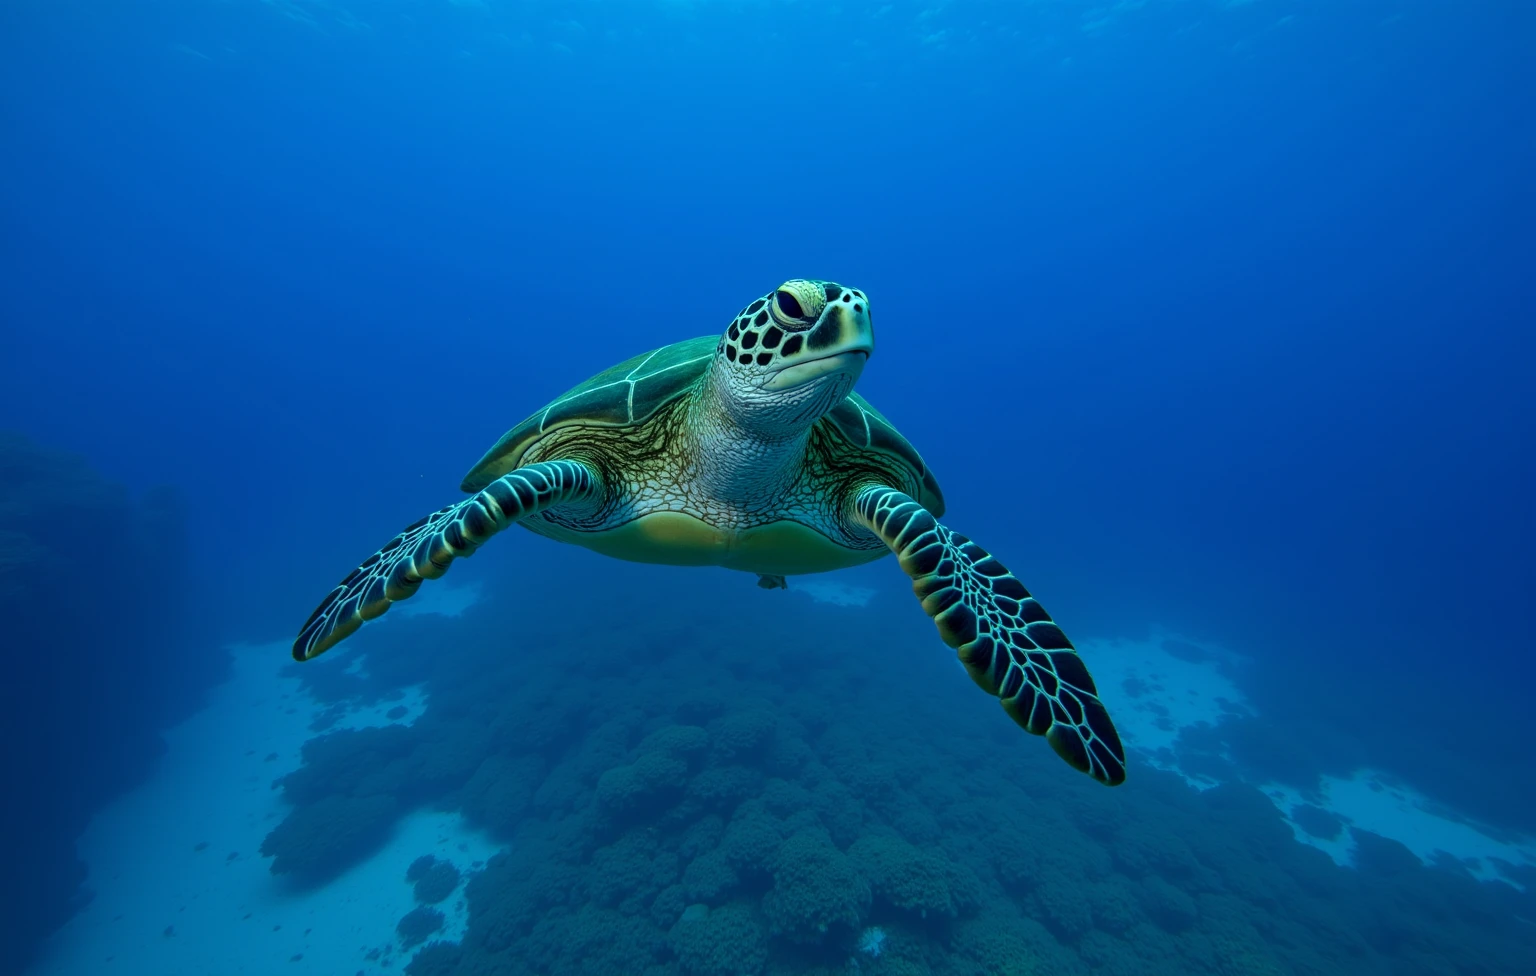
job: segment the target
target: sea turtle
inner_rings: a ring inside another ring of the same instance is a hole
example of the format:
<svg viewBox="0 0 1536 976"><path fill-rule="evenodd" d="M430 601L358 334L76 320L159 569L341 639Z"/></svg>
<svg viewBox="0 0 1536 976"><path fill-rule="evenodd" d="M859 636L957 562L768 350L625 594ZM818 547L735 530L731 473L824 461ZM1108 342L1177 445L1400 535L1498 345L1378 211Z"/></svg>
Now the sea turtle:
<svg viewBox="0 0 1536 976"><path fill-rule="evenodd" d="M511 524L625 560L682 565L716 565L756 573L762 586L784 586L784 577L852 566L895 552L924 608L979 687L1000 698L1009 715L1031 733L1042 735L1069 764L1111 786L1125 779L1124 748L1086 668L1066 636L1024 586L983 548L939 522L945 506L938 484L920 455L872 405L852 390L874 348L869 304L864 292L831 282L796 278L744 307L721 335L687 340L634 357L583 382L506 433L462 479L467 497L408 526L342 580L304 623L292 652L301 662L320 655L482 544Z"/></svg>

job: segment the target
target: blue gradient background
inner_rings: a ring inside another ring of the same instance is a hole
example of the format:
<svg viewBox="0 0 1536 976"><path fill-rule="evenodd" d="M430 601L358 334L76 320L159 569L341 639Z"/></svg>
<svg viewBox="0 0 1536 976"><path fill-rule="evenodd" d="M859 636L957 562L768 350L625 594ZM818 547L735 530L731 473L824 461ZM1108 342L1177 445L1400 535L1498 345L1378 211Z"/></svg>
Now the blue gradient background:
<svg viewBox="0 0 1536 976"><path fill-rule="evenodd" d="M1517 2L1153 0L1144 4L660 2L405 3L10 0L0 14L0 425L73 453L135 492L168 483L185 499L194 632L123 669L110 698L155 701L122 720L145 734L196 706L198 689L217 678L220 641L287 637L338 575L397 527L454 498L459 475L504 429L577 380L637 351L722 328L737 308L789 276L827 277L871 294L879 347L859 387L920 447L946 487L952 524L1003 554L1074 635L1139 635L1155 623L1254 655L1249 691L1269 730L1248 759L1296 779L1367 762L1496 825L1536 831L1531 574L1536 283L1536 82L1532 9ZM11 735L86 708L70 680L6 640ZM83 742L69 776L132 783L153 750L126 758ZM502 560L550 556L548 543L519 536ZM79 671L112 647L67 648ZM89 795L56 821L76 824L102 796ZM62 792L42 774L17 794Z"/></svg>

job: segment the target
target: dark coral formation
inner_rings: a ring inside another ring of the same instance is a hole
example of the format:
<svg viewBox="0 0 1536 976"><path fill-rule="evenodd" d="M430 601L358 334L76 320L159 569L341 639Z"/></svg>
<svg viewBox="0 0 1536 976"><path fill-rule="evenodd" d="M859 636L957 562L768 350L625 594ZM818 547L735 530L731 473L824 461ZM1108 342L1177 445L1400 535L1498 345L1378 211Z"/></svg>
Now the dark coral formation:
<svg viewBox="0 0 1536 976"><path fill-rule="evenodd" d="M321 798L294 811L265 838L259 851L262 855L273 859L270 869L275 874L293 874L306 881L322 881L330 878L374 850L383 842L400 809L392 795L376 794L368 796L333 795Z"/></svg>
<svg viewBox="0 0 1536 976"><path fill-rule="evenodd" d="M1338 816L1311 804L1302 804L1291 811L1291 817L1294 823L1308 834L1314 837L1326 840L1333 840L1339 837L1343 829L1343 822Z"/></svg>
<svg viewBox="0 0 1536 976"><path fill-rule="evenodd" d="M314 813L326 804L388 797L398 810L425 803L456 810L508 842L464 887L470 919L463 943L426 946L406 970L419 976L599 976L833 976L857 964L863 976L1346 974L1518 973L1536 951L1531 897L1475 880L1457 865L1425 866L1393 842L1361 834L1361 867L1345 870L1297 840L1266 797L1247 785L1199 791L1142 763L1126 788L1112 791L1073 774L976 693L911 615L790 605L793 614L762 615L762 602L795 598L678 575L697 591L687 620L674 626L649 607L655 592L636 574L631 593L615 586L577 617L550 613L517 620L516 645L551 653L508 653L506 610L478 607L460 621L411 619L361 635L372 673L429 685L430 705L414 726L328 735L305 749L306 766L281 783L296 807L280 833L286 855L332 863L359 855ZM527 606L561 607L564 594L523 581ZM876 927L885 935L878 956L860 947Z"/></svg>
<svg viewBox="0 0 1536 976"><path fill-rule="evenodd" d="M447 899L458 886L462 876L460 872L452 863L438 859L430 855L424 855L413 862L407 870L406 880L412 883L416 901L425 905L437 904Z"/></svg>
<svg viewBox="0 0 1536 976"><path fill-rule="evenodd" d="M410 949L421 944L442 929L445 923L445 917L442 912L428 906L422 905L415 908L402 917L397 924L396 930L404 949Z"/></svg>
<svg viewBox="0 0 1536 976"><path fill-rule="evenodd" d="M848 856L838 849L826 832L818 828L801 828L780 843L766 865L773 882L761 900L762 913L773 934L789 941L809 945L850 942L862 926L870 908L870 886Z"/></svg>
<svg viewBox="0 0 1536 976"><path fill-rule="evenodd" d="M737 976L741 973L760 973L768 960L768 934L760 917L748 905L728 904L712 910L702 903L686 909L668 933L669 946L676 955L678 968L684 976Z"/></svg>
<svg viewBox="0 0 1536 976"><path fill-rule="evenodd" d="M81 886L87 872L75 852L75 840L99 807L146 775L163 749L158 732L194 710L202 692L226 672L228 656L208 650L218 631L190 615L184 521L180 500L168 489L155 489L138 498L100 475L82 458L49 450L13 433L0 431L0 639L6 671L0 682L0 778L10 799L0 807L0 858L7 882L0 890L0 940L6 947L0 970L23 969L39 941L90 896Z"/></svg>

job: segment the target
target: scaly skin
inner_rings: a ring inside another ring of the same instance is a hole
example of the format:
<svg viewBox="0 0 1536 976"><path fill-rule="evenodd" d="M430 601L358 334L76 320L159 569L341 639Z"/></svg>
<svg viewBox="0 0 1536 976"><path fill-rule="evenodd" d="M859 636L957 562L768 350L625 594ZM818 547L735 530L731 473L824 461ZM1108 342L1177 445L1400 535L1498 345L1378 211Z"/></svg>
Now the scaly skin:
<svg viewBox="0 0 1536 976"><path fill-rule="evenodd" d="M1043 735L1062 759L1106 785L1117 785L1125 780L1125 754L1120 738L1097 694L1096 685L1069 640L1031 593L998 561L977 544L948 528L908 495L879 484L863 487L851 500L856 518L885 541L913 582L913 590L936 625L943 641L955 649L976 685L999 698L1008 714L1031 734Z"/></svg>
<svg viewBox="0 0 1536 976"><path fill-rule="evenodd" d="M921 458L868 404L850 394L874 346L867 299L861 292L826 282L794 280L744 308L720 338L706 370L707 342L691 340L623 363L570 392L503 437L463 482L475 494L412 525L366 560L333 590L302 628L292 652L300 661L316 657L475 550L492 535L515 523L552 538L637 561L724 565L762 574L760 586L781 585L784 575L854 565L893 551L944 641L956 649L969 674L1026 730L1044 737L1068 763L1111 786L1125 779L1125 752L1087 670L1069 641L1023 585L984 549L940 523L943 498Z"/></svg>
<svg viewBox="0 0 1536 976"><path fill-rule="evenodd" d="M364 621L381 616L391 605L415 594L423 579L441 578L454 559L468 556L495 533L553 505L576 502L602 491L597 474L590 468L574 461L555 461L526 466L498 479L474 496L443 508L404 529L343 579L312 613L292 647L293 657L301 661L316 657L357 630Z"/></svg>
<svg viewBox="0 0 1536 976"><path fill-rule="evenodd" d="M734 427L726 413L716 407L713 377L699 392L669 404L644 424L627 428L560 428L530 447L524 460L576 458L600 471L605 491L584 504L568 504L549 509L522 522L531 531L564 541L582 543L573 534L599 534L658 512L681 513L733 533L782 521L793 521L815 530L847 550L882 552L886 546L850 517L841 499L851 485L876 480L916 490L910 472L873 454L850 452L840 435L820 424L785 437L758 437ZM845 387L837 385L838 399L846 395Z"/></svg>

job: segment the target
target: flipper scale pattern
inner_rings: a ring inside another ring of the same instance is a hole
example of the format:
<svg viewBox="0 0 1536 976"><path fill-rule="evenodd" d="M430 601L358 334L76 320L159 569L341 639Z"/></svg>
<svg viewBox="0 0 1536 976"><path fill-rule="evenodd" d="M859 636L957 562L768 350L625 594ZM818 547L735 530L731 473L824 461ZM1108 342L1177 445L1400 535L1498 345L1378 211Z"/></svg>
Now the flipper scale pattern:
<svg viewBox="0 0 1536 976"><path fill-rule="evenodd" d="M441 578L455 559L468 557L491 536L526 517L562 502L585 498L599 490L598 478L590 467L574 461L558 460L537 463L511 471L466 500L446 507L412 524L366 559L333 589L306 621L293 646L293 657L301 661L315 658L353 633L366 621L382 615L391 604L413 596L425 579Z"/></svg>
<svg viewBox="0 0 1536 976"><path fill-rule="evenodd" d="M977 685L999 698L1008 714L1028 732L1044 736L1055 751L1070 764L1109 786L1124 782L1126 770L1124 748L1090 674L1063 631L1017 578L980 545L946 527L916 501L894 488L873 484L856 493L853 516L886 542L912 580L913 589L946 644L956 649L960 660Z"/></svg>

